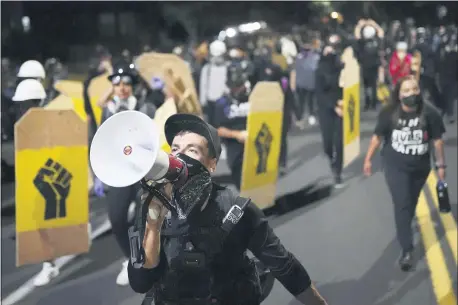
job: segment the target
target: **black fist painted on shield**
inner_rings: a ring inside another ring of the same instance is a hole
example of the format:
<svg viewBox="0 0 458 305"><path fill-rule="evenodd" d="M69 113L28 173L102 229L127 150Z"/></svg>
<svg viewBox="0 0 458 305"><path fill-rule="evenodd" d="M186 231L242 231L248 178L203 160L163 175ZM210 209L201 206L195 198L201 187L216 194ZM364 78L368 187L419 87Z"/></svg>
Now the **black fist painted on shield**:
<svg viewBox="0 0 458 305"><path fill-rule="evenodd" d="M44 219L47 220L66 217L66 200L69 194L71 185L72 175L59 163L54 161L50 158L46 162L44 166L40 168L34 180L34 184L45 200L45 212Z"/></svg>

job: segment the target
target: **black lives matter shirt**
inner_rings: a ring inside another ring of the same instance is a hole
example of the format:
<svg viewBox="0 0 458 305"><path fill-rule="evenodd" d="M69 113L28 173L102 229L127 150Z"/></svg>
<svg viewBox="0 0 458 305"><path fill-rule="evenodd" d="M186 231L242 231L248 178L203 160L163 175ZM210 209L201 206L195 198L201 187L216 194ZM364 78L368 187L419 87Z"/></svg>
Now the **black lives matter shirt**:
<svg viewBox="0 0 458 305"><path fill-rule="evenodd" d="M421 113L413 112L405 112L400 109L392 111L387 107L380 112L374 134L384 139L384 145L382 153L384 157L386 164L390 166L395 166L401 169L411 171L424 170L428 170L431 164L430 159L431 141L440 139L445 132L445 128L441 117L438 111L431 105L425 103Z"/></svg>
<svg viewBox="0 0 458 305"><path fill-rule="evenodd" d="M215 102L215 128L224 127L233 130L246 130L247 126L247 118L249 110L249 105L248 101L238 101L228 96L224 96ZM242 164L243 158L244 144L241 143L234 139L223 138L223 142L226 146L227 150L227 161L230 168L231 168L238 163Z"/></svg>

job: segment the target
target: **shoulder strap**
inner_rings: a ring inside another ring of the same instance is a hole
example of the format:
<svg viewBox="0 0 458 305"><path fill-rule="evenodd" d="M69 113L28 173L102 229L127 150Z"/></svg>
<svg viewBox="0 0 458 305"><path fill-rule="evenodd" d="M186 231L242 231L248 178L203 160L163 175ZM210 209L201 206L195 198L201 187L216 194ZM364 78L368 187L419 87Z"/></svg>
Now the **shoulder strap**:
<svg viewBox="0 0 458 305"><path fill-rule="evenodd" d="M228 235L235 226L240 220L242 217L244 213L244 211L247 206L251 201L251 199L249 199L243 198L238 196L235 200L234 204L232 206L224 218L223 218L221 227L224 232Z"/></svg>

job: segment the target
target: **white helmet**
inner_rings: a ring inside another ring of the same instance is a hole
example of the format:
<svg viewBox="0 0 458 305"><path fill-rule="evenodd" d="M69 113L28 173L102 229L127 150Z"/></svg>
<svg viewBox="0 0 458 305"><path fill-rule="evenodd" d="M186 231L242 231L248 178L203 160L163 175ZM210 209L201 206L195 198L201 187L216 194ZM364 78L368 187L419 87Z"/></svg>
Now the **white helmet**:
<svg viewBox="0 0 458 305"><path fill-rule="evenodd" d="M223 41L217 40L216 40L212 42L209 47L210 55L213 57L218 57L224 55L226 52L226 45Z"/></svg>
<svg viewBox="0 0 458 305"><path fill-rule="evenodd" d="M365 39L372 39L376 34L376 29L374 27L370 26L365 26L362 31L362 35L364 38Z"/></svg>
<svg viewBox="0 0 458 305"><path fill-rule="evenodd" d="M38 78L45 79L46 75L45 70L42 64L39 62L35 60L28 60L21 65L19 71L17 75L17 77L24 78Z"/></svg>
<svg viewBox="0 0 458 305"><path fill-rule="evenodd" d="M20 102L30 100L41 100L45 99L47 95L43 86L40 82L34 79L26 79L19 83L17 87L14 95L11 99L16 102Z"/></svg>

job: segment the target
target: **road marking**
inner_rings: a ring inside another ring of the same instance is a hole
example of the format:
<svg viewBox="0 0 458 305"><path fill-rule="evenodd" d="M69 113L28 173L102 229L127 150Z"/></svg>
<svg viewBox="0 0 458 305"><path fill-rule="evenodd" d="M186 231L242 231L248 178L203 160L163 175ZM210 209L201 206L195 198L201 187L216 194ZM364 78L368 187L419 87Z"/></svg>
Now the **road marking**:
<svg viewBox="0 0 458 305"><path fill-rule="evenodd" d="M27 281L17 289L11 293L4 299L0 303L3 305L12 305L21 300L34 291L36 288L33 283L35 278L38 274ZM91 232L91 241L97 238L103 234L111 229L111 224L107 218L101 225ZM55 265L60 269L75 259L78 255L69 255L67 256L60 257L55 260ZM48 285L52 285L52 282Z"/></svg>
<svg viewBox="0 0 458 305"><path fill-rule="evenodd" d="M458 240L457 225L453 216L451 212L445 214L439 212L440 218L444 226L446 237L447 240L454 257L455 264L458 264ZM435 206L438 208L439 206L436 187L438 182L438 180L434 171L431 171L429 177L428 175L427 184L429 190Z"/></svg>
<svg viewBox="0 0 458 305"><path fill-rule="evenodd" d="M431 217L431 212L425 197L424 191L422 191L419 197L416 212L424 246L426 253L426 257L431 276L432 285L438 304L439 305L457 305L457 300L454 291L452 280L445 262L445 258L435 230L433 221Z"/></svg>

